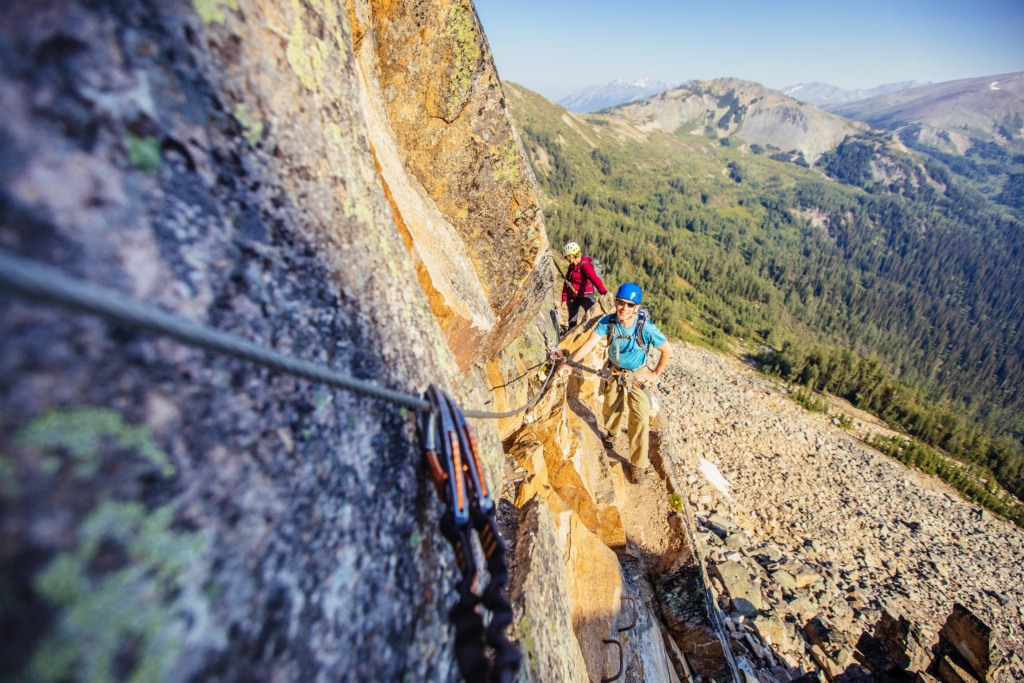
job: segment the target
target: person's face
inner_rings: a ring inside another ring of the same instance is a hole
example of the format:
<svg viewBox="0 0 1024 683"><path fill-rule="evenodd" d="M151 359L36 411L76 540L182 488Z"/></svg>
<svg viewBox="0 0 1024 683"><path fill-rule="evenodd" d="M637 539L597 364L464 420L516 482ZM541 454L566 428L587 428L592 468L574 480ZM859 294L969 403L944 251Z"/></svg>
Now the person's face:
<svg viewBox="0 0 1024 683"><path fill-rule="evenodd" d="M567 256L567 260L568 260L570 264L574 265L574 266L578 264L581 259L581 253L577 253Z"/></svg>
<svg viewBox="0 0 1024 683"><path fill-rule="evenodd" d="M620 320L630 320L635 314L635 312L639 305L630 301L620 298L615 298L615 308Z"/></svg>

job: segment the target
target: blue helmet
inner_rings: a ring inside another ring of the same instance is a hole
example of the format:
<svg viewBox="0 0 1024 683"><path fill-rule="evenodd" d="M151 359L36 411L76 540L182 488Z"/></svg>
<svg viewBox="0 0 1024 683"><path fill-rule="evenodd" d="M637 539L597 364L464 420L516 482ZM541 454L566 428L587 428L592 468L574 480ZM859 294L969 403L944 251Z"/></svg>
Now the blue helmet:
<svg viewBox="0 0 1024 683"><path fill-rule="evenodd" d="M638 285L631 283L625 283L619 287L616 293L615 297L630 301L636 304L640 304L642 299L642 291Z"/></svg>

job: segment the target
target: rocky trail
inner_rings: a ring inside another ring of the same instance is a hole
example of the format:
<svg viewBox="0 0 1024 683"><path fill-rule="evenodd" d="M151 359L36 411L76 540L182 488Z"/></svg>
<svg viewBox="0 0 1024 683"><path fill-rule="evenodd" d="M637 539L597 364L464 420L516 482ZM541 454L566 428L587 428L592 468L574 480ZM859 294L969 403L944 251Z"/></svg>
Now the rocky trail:
<svg viewBox="0 0 1024 683"><path fill-rule="evenodd" d="M739 669L754 672L767 661L760 649L767 640L786 663L788 675L774 668L776 680L787 680L798 671L825 670L837 675L865 655L857 649L863 633L872 633L883 614L905 618L912 635L906 648L919 670L927 665L943 624L959 602L999 634L1005 680L1024 679L1020 656L1024 642L1024 532L963 500L940 481L909 469L864 445L859 438L883 427L861 419L847 432L823 414L808 412L786 396L786 388L734 360L684 344L679 345L660 382L666 435L689 490L684 497L695 524L699 553L711 576L711 587L726 616ZM625 516L630 542L656 534L663 525L632 527L628 512ZM711 482L717 469L724 481Z"/></svg>

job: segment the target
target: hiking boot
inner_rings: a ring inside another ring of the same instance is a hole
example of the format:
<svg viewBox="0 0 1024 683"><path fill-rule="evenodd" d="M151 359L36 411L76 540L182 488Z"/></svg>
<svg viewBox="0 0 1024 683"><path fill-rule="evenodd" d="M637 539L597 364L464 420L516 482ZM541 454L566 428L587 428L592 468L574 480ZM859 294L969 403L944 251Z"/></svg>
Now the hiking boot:
<svg viewBox="0 0 1024 683"><path fill-rule="evenodd" d="M646 476L646 468L640 468L635 466L631 466L632 474L632 480L634 484L639 485L644 483Z"/></svg>
<svg viewBox="0 0 1024 683"><path fill-rule="evenodd" d="M609 433L604 436L602 440L604 445L608 449L614 449L614 445L615 439L614 434Z"/></svg>

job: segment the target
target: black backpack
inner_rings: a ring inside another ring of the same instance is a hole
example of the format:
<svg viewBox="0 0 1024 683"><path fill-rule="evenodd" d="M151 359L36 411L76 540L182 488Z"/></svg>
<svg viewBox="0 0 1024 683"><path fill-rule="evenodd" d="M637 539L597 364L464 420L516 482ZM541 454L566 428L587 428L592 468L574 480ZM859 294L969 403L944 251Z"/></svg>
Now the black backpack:
<svg viewBox="0 0 1024 683"><path fill-rule="evenodd" d="M643 329L650 316L650 310L645 308L640 308L637 313L637 322L634 330L633 339L638 347L644 348L645 354L644 365L647 361L650 354L650 343L644 345L643 338ZM612 314L608 329L607 341L610 349L614 339L630 339L630 335L621 335L615 334L615 328L618 323L617 314Z"/></svg>

